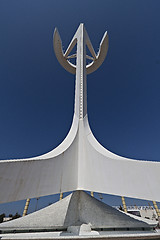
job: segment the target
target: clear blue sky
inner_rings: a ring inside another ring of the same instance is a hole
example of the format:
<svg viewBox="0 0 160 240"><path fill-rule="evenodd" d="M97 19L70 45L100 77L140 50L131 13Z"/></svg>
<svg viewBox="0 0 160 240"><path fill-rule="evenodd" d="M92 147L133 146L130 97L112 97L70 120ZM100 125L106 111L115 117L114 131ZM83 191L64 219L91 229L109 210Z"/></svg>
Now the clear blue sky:
<svg viewBox="0 0 160 240"><path fill-rule="evenodd" d="M66 49L78 26L81 22L85 23L86 28L96 52L103 35L107 29L109 36L109 48L108 55L103 65L94 73L88 76L88 112L90 125L95 136L101 144L113 152L130 158L160 161L160 28L160 0L88 0L76 1L70 0L66 1L58 0L0 0L0 7L0 159L21 158L34 156L42 154L56 147L64 138L69 130L72 121L74 101L74 76L63 69L57 61L53 51L52 40L54 28L58 27L63 43L64 49ZM17 212L22 213L25 201L0 205L0 212L13 213ZM38 208L45 206L58 199L58 195L40 198ZM116 205L121 205L120 198L106 195L103 200L109 204ZM127 199L127 204L143 204L143 201ZM32 199L29 211L33 211L37 201Z"/></svg>

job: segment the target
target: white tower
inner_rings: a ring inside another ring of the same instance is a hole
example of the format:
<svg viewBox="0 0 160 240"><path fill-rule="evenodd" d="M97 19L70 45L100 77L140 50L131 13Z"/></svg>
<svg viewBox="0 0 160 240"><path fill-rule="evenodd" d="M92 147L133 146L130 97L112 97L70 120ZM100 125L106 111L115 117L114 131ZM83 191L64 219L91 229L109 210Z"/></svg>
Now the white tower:
<svg viewBox="0 0 160 240"><path fill-rule="evenodd" d="M61 40L57 29L55 29L53 42L56 56L61 65L68 71L76 75L75 86L75 106L72 126L66 138L57 148L46 154L32 158L0 161L0 191L1 193L0 202L7 202L53 194L63 192L78 190L85 190L130 197L137 198L160 201L160 191L158 191L160 179L160 162L139 161L125 158L112 153L100 145L95 138L92 133L88 123L87 108L87 82L86 75L96 70L102 63L107 53L108 47L108 37L106 32L100 44L99 52L96 56L90 40L83 24L80 25L65 53L63 53ZM75 45L77 45L77 51L75 55L68 56ZM76 66L68 61L72 57L76 57ZM87 46L92 56L86 56L86 46ZM90 64L86 66L86 58L93 60Z"/></svg>
<svg viewBox="0 0 160 240"><path fill-rule="evenodd" d="M107 53L108 47L108 37L106 32L100 44L99 53L96 55L83 24L80 25L65 53L63 53L61 40L57 29L55 29L53 42L56 56L61 65L68 71L76 75L75 86L75 104L73 120L71 128L66 138L57 148L46 154L33 158L16 160L0 161L0 191L1 193L0 202L6 202L42 196L61 192L74 191L70 196L46 208L19 219L5 223L0 224L0 230L12 232L19 231L42 231L44 236L44 231L55 231L52 237L61 236L67 232L71 232L76 234L91 235L102 234L99 232L105 229L110 230L137 230L149 230L153 227L145 223L134 219L120 212L90 196L81 190L85 190L125 196L160 201L160 192L157 191L160 179L160 163L154 162L140 161L124 158L112 153L100 145L93 135L89 126L87 112L87 74L91 73L97 69L102 63ZM77 43L77 53L69 57L70 52ZM67 60L73 57L76 57L76 66ZM92 56L86 56L86 46L87 46ZM86 65L86 57L92 60L91 64ZM150 240L153 232L150 233ZM98 229L102 230L94 232ZM12 238L16 238L16 234Z"/></svg>

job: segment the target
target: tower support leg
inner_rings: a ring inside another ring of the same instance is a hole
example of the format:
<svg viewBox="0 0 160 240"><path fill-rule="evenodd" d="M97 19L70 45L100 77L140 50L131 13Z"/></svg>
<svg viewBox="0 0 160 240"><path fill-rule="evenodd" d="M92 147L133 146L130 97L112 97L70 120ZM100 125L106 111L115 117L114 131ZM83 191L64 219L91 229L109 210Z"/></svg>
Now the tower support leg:
<svg viewBox="0 0 160 240"><path fill-rule="evenodd" d="M23 214L22 216L26 216L27 214L28 209L30 201L30 199L29 197L26 201L24 209Z"/></svg>

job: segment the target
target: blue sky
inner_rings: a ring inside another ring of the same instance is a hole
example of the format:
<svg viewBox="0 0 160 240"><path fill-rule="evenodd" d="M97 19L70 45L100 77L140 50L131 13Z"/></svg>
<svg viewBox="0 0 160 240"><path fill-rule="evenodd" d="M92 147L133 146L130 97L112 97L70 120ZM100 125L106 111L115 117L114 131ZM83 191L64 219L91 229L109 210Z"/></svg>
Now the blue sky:
<svg viewBox="0 0 160 240"><path fill-rule="evenodd" d="M66 1L42 0L0 0L0 7L0 159L23 158L42 154L54 148L64 139L68 132L72 121L74 102L74 76L63 69L59 64L53 52L52 39L54 28L58 26L65 50L81 22L84 22L95 50L98 51L99 44L104 33L107 29L109 37L109 49L107 57L102 66L94 73L88 76L88 111L90 126L95 136L102 145L113 152L126 157L156 161L160 160L160 58L160 0L88 0L76 1L70 0ZM17 211L23 213L24 201L14 203L0 204L0 212L13 213ZM49 197L39 198L38 209L58 199L58 195ZM106 195L103 200L109 204L117 205L121 204L120 198ZM142 201L126 199L127 203L131 205L144 203ZM29 211L34 211L37 200L32 200Z"/></svg>

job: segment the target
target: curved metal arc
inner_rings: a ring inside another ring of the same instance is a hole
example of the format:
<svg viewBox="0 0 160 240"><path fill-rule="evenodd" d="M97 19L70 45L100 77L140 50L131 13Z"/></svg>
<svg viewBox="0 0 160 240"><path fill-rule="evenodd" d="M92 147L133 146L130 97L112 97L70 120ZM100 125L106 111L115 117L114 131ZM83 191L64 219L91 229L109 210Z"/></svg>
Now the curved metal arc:
<svg viewBox="0 0 160 240"><path fill-rule="evenodd" d="M79 125L79 121L78 117L74 113L72 124L70 129L67 135L63 141L55 148L47 153L44 154L36 157L33 159L48 159L59 156L60 155L64 153L72 144L76 137L78 130Z"/></svg>
<svg viewBox="0 0 160 240"><path fill-rule="evenodd" d="M68 134L62 143L58 147L47 153L33 158L24 159L8 160L4 160L0 161L0 189L2 194L0 198L0 203L15 201L39 196L43 196L58 193L62 191L64 192L76 190L77 188L77 166L76 159L77 139L79 120L76 115L74 115L73 122L70 130Z"/></svg>
<svg viewBox="0 0 160 240"><path fill-rule="evenodd" d="M119 159L133 160L132 159L126 158L121 156L114 153L113 153L101 145L93 134L90 127L88 120L88 116L85 116L84 121L85 134L86 134L88 140L93 147L94 145L95 150L101 154L110 158L116 159L120 160Z"/></svg>
<svg viewBox="0 0 160 240"><path fill-rule="evenodd" d="M107 32L105 32L105 33L100 44L99 52L98 53L95 60L88 65L86 67L87 74L89 74L97 70L102 64L106 57L108 51L109 41Z"/></svg>
<svg viewBox="0 0 160 240"><path fill-rule="evenodd" d="M83 174L81 174L79 182L79 189L84 189L90 191L100 192L110 194L142 199L149 200L155 199L156 201L160 201L160 192L157 190L159 185L160 177L160 163L151 161L141 160L136 160L119 156L119 155L113 153L103 147L95 138L89 126L88 120L87 116L83 119L84 123L85 146L87 154L87 157L84 161L82 158L82 164L81 166Z"/></svg>
<svg viewBox="0 0 160 240"><path fill-rule="evenodd" d="M68 61L67 59L69 54L77 42L76 33L65 53L63 51L62 46L62 42L58 31L57 28L55 28L53 38L53 45L55 53L55 54L60 64L69 72L73 74L76 74L76 66ZM108 41L109 43L107 32L105 32L105 33L100 44L100 46L99 51L97 55L95 54L94 50L87 33L86 34L86 44L88 47L93 57L93 61L89 64L86 67L86 73L89 74L97 70L101 65L105 59L108 49Z"/></svg>
<svg viewBox="0 0 160 240"><path fill-rule="evenodd" d="M58 31L57 28L55 28L53 38L53 45L54 51L58 61L59 61L59 62L65 69L66 70L71 73L74 74L76 73L76 66L68 61L64 55L62 47L62 42Z"/></svg>
<svg viewBox="0 0 160 240"><path fill-rule="evenodd" d="M79 120L75 113L74 113L72 124L70 129L67 135L64 139L57 147L50 151L46 153L35 157L20 159L19 159L1 160L0 163L15 162L25 162L37 160L48 160L52 158L56 157L62 154L70 147L74 140L76 136L78 129L79 124Z"/></svg>

